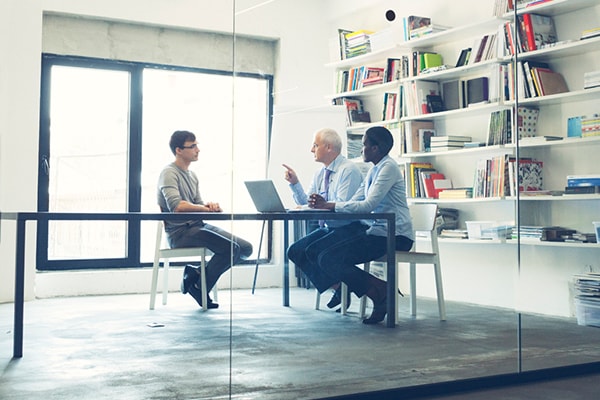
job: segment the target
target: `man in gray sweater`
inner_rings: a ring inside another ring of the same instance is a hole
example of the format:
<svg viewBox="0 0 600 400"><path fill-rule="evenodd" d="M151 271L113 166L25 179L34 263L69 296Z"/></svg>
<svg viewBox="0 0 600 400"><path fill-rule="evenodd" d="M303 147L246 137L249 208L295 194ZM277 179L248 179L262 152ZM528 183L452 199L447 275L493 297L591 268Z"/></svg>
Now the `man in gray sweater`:
<svg viewBox="0 0 600 400"><path fill-rule="evenodd" d="M191 163L198 160L199 150L195 135L188 131L175 131L171 137L169 145L175 157L174 161L163 169L158 180L157 191L157 200L162 212L222 212L221 208L217 202L204 202L200 195L197 175L188 168ZM207 247L213 254L206 267L206 286L209 293L220 276L234 264L251 255L253 250L250 243L216 226L206 223L199 218L186 221L170 221L166 217L164 221L168 241L171 248L194 247ZM197 283L199 279L199 271L191 266L185 266L181 287L182 293L189 293L202 307L202 295L200 287ZM208 298L207 308L217 308L218 304Z"/></svg>

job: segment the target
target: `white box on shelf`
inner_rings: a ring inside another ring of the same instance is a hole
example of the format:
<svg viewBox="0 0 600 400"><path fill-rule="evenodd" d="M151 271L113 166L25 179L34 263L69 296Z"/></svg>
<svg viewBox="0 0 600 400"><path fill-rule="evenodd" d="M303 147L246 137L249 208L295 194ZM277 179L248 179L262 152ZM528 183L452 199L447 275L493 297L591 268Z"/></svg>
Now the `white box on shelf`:
<svg viewBox="0 0 600 400"><path fill-rule="evenodd" d="M465 221L467 227L468 239L504 239L511 234L514 224L510 222L488 221Z"/></svg>

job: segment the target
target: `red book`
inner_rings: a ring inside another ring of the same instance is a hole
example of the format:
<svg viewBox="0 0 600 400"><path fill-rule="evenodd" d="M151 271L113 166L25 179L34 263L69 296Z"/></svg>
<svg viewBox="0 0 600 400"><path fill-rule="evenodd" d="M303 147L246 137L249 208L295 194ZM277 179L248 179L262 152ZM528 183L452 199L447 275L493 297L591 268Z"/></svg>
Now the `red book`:
<svg viewBox="0 0 600 400"><path fill-rule="evenodd" d="M427 198L439 198L439 192L444 189L436 189L434 185L434 180L445 179L444 174L435 172L429 173L425 173L424 185L425 193Z"/></svg>
<svg viewBox="0 0 600 400"><path fill-rule="evenodd" d="M526 13L522 15L525 30L525 34L527 43L528 51L532 51L537 49L535 39L533 26L531 18L531 15Z"/></svg>

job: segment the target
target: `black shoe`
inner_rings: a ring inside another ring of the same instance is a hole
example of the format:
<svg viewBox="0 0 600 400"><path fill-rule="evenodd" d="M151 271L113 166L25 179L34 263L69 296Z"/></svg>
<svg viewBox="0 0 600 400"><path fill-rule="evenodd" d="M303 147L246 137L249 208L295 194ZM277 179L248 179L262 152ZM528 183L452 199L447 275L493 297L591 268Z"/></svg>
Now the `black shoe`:
<svg viewBox="0 0 600 400"><path fill-rule="evenodd" d="M198 269L189 264L184 267L183 278L181 284L181 292L185 295L190 289L190 287L194 285L199 279L199 273Z"/></svg>
<svg viewBox="0 0 600 400"><path fill-rule="evenodd" d="M336 307L341 304L341 284L335 291L327 305L328 308L332 309ZM346 304L348 308L349 307L351 303L351 295L350 291L347 291L347 300Z"/></svg>
<svg viewBox="0 0 600 400"><path fill-rule="evenodd" d="M375 304L371 315L369 318L363 320L363 324L376 324L383 321L387 313L387 298L384 298L380 303Z"/></svg>
<svg viewBox="0 0 600 400"><path fill-rule="evenodd" d="M194 284L189 287L189 293L196 301L199 305L200 307L204 306L202 304L202 291ZM207 295L207 308L210 309L215 309L219 307L218 303L213 302L209 295L208 297Z"/></svg>

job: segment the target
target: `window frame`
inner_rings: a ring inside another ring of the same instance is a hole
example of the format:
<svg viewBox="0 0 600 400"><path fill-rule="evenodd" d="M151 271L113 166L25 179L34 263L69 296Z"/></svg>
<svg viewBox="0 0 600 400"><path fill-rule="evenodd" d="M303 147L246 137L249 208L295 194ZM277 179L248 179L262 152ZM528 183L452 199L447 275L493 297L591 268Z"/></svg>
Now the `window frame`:
<svg viewBox="0 0 600 400"><path fill-rule="evenodd" d="M51 155L50 142L50 105L51 70L53 66L63 66L123 71L128 72L130 77L129 96L129 125L127 186L127 212L141 212L141 203L142 131L142 106L143 71L148 68L225 75L234 77L250 77L267 81L268 120L267 129L267 154L270 153L273 107L273 76L269 75L204 69L200 68L104 59L79 56L70 56L42 53L40 100L38 189L37 206L39 212L49 211L49 186L48 161ZM152 262L141 262L140 246L141 240L141 223L131 223L127 225L127 256L122 258L68 259L58 259L48 260L48 223L39 223L37 227L36 254L36 268L41 271L62 270L109 269L151 267ZM258 260L254 259L242 260L242 264L266 263L272 260L273 226L270 222L266 227L265 248L260 254L267 253Z"/></svg>

